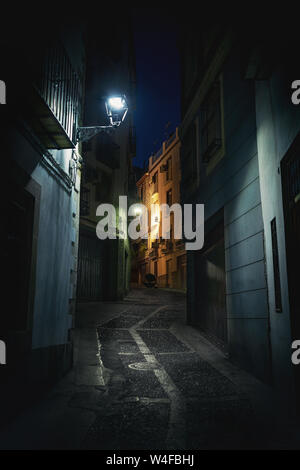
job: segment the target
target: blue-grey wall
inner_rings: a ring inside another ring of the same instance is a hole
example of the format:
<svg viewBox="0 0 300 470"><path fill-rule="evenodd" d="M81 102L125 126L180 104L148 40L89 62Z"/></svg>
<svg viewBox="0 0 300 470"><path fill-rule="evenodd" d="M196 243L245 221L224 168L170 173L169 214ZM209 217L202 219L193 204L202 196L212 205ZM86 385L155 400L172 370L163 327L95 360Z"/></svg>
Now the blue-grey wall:
<svg viewBox="0 0 300 470"><path fill-rule="evenodd" d="M300 107L292 104L291 99L291 81L300 77L288 77L287 70L275 70L269 80L256 82L256 109L258 153L262 202L262 208L265 236L267 271L269 294L272 354L274 385L283 393L293 395L293 384L291 358L291 340L290 319L286 259L285 240L280 163L300 129ZM282 312L276 312L275 303L273 265L270 222L276 216L282 303Z"/></svg>
<svg viewBox="0 0 300 470"><path fill-rule="evenodd" d="M44 168L39 165L31 176L42 186L40 206L40 221L37 254L36 289L34 308L33 339L33 348L47 346L51 344L63 344L67 342L68 330L71 326L71 318L69 314L70 283L72 262L71 249L72 221L71 198L64 188L55 181Z"/></svg>
<svg viewBox="0 0 300 470"><path fill-rule="evenodd" d="M13 150L14 158L20 167L24 169L37 184L41 185L41 196L39 210L39 219L37 249L35 265L36 270L34 292L35 292L34 301L32 339L32 349L68 343L68 330L72 325L72 317L69 313L69 300L72 296L71 289L71 271L74 261L71 242L74 241L72 207L72 192L47 164L47 159L36 153L28 140L19 132L13 131L11 138L13 142ZM67 167L72 150L60 151L60 161L64 163L62 167ZM33 169L32 165L33 161L38 162Z"/></svg>
<svg viewBox="0 0 300 470"><path fill-rule="evenodd" d="M197 198L199 202L205 203L205 215L206 221L224 207L227 312L228 342L230 357L244 368L263 380L269 381L270 377L269 317L268 308L268 297L265 270L264 239L257 151L255 101L254 82L242 80L238 54L234 52L224 66L222 71L224 104L225 155L215 169L200 184L200 190Z"/></svg>

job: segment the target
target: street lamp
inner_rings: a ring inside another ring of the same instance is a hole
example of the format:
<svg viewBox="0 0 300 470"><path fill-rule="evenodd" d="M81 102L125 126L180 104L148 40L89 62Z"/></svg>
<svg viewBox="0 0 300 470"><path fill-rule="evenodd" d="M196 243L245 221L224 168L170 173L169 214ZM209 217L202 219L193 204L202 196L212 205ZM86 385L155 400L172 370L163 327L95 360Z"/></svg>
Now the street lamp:
<svg viewBox="0 0 300 470"><path fill-rule="evenodd" d="M108 117L109 117L111 126L114 127L118 127L124 120L128 111L128 107L126 101L125 96L116 96L108 99L105 104Z"/></svg>
<svg viewBox="0 0 300 470"><path fill-rule="evenodd" d="M109 119L110 124L106 126L98 126L82 127L78 127L76 135L77 142L82 142L86 141L90 139L97 134L101 132L110 132L110 130L120 126L120 125L124 120L128 111L128 107L125 95L119 95L115 96L112 96L106 99L105 104L107 115Z"/></svg>

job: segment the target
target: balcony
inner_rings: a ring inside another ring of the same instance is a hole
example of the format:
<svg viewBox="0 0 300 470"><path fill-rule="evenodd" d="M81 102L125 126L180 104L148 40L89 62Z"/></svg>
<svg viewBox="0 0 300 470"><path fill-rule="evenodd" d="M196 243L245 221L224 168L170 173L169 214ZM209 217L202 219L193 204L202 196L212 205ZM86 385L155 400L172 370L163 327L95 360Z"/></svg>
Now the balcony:
<svg viewBox="0 0 300 470"><path fill-rule="evenodd" d="M14 104L20 111L26 121L45 148L50 149L63 149L74 148L76 144L76 131L78 119L81 113L81 97L82 89L80 81L71 64L62 44L56 40L42 47L42 53L29 58L20 59L27 72L22 84L12 77L12 93ZM11 57L9 63L10 75L14 77L16 65L12 63Z"/></svg>

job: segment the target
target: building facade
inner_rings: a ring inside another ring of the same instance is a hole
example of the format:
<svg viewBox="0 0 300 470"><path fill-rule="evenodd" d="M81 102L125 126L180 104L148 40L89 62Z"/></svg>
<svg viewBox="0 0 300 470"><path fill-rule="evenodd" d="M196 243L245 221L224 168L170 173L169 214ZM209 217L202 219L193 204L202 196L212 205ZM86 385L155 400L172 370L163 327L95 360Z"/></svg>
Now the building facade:
<svg viewBox="0 0 300 470"><path fill-rule="evenodd" d="M295 257L299 250L299 206L297 196L299 192L299 152L300 109L291 103L291 84L297 74L293 58L293 41L287 37L279 43L276 39L276 28L271 32L258 27L255 41L246 27L233 28L203 25L203 29L192 27L190 18L188 27L183 27L181 40L182 106L182 124L180 128L182 180L182 203L205 203L205 242L203 250L188 253L188 274L187 287L188 322L198 327L216 344L227 351L232 361L274 387L285 399L288 406L294 407L298 373L291 361L291 344L299 335L295 310L299 311L299 297L296 286L295 270Z"/></svg>
<svg viewBox="0 0 300 470"><path fill-rule="evenodd" d="M149 162L148 171L137 181L138 195L140 200L147 208L149 212L149 221L151 218L151 205L156 205L157 209L152 218L151 223L148 239L140 240L135 246L136 255L137 277L138 285L142 287L146 273L151 273L155 275L159 287L175 288L184 290L186 286L186 253L183 239L174 239L174 214L171 212L170 231L170 239L163 239L162 234L162 228L161 213L159 206L163 204L168 204L170 208L173 204L180 203L180 182L181 178L180 161L180 142L178 134L178 129L164 142L158 152L150 157Z"/></svg>
<svg viewBox="0 0 300 470"><path fill-rule="evenodd" d="M80 232L77 301L113 300L122 299L129 289L130 278L131 252L129 240L124 240L117 234L117 240L98 240L96 233L96 227L99 219L96 215L97 208L101 203L114 205L118 219L123 215L118 213L119 196L130 196L130 176L132 172L132 159L135 155L135 129L133 123L133 113L135 105L135 60L130 22L126 10L121 9L118 16L114 11L114 34L109 46L104 46L111 31L104 28L99 32L96 21L90 21L87 40L88 48L85 99L84 125L89 126L108 124L105 112L104 98L118 94L125 94L129 110L125 120L120 127L111 133L101 133L83 143L82 151L84 162L81 189L80 214Z"/></svg>
<svg viewBox="0 0 300 470"><path fill-rule="evenodd" d="M1 370L1 393L17 393L18 398L10 403L21 403L31 383L48 383L58 378L71 367L73 355L72 335L75 307L79 217L79 200L81 169L80 147L76 140L76 129L81 124L85 70L84 25L62 26L57 22L49 29L45 23L40 31L38 25L19 24L18 35L4 28L1 32L1 48L3 52L3 60L1 64L1 77L6 85L6 104L1 105L1 135L2 149L5 156L4 168L6 176L2 186L3 222L1 229L1 253L4 276L2 301L9 308L0 318L0 337L6 343L7 363ZM16 382L20 385L12 390L10 385ZM20 81L20 70L26 71ZM40 40L36 42L36 35L40 34ZM22 398L18 396L22 386Z"/></svg>

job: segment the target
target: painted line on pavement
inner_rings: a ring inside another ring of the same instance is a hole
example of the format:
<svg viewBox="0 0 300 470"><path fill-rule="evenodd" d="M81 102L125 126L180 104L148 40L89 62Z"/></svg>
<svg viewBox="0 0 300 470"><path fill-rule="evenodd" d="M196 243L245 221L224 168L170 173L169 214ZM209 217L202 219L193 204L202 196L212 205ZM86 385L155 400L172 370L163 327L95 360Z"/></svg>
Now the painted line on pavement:
<svg viewBox="0 0 300 470"><path fill-rule="evenodd" d="M162 310L171 307L166 305L158 308L145 317L128 330L136 342L146 361L157 366L159 368L153 370L154 373L165 392L170 400L170 410L168 428L166 443L166 449L171 450L178 450L186 448L186 403L184 398L179 390L174 383L169 375L156 358L136 330L140 326L150 318Z"/></svg>

